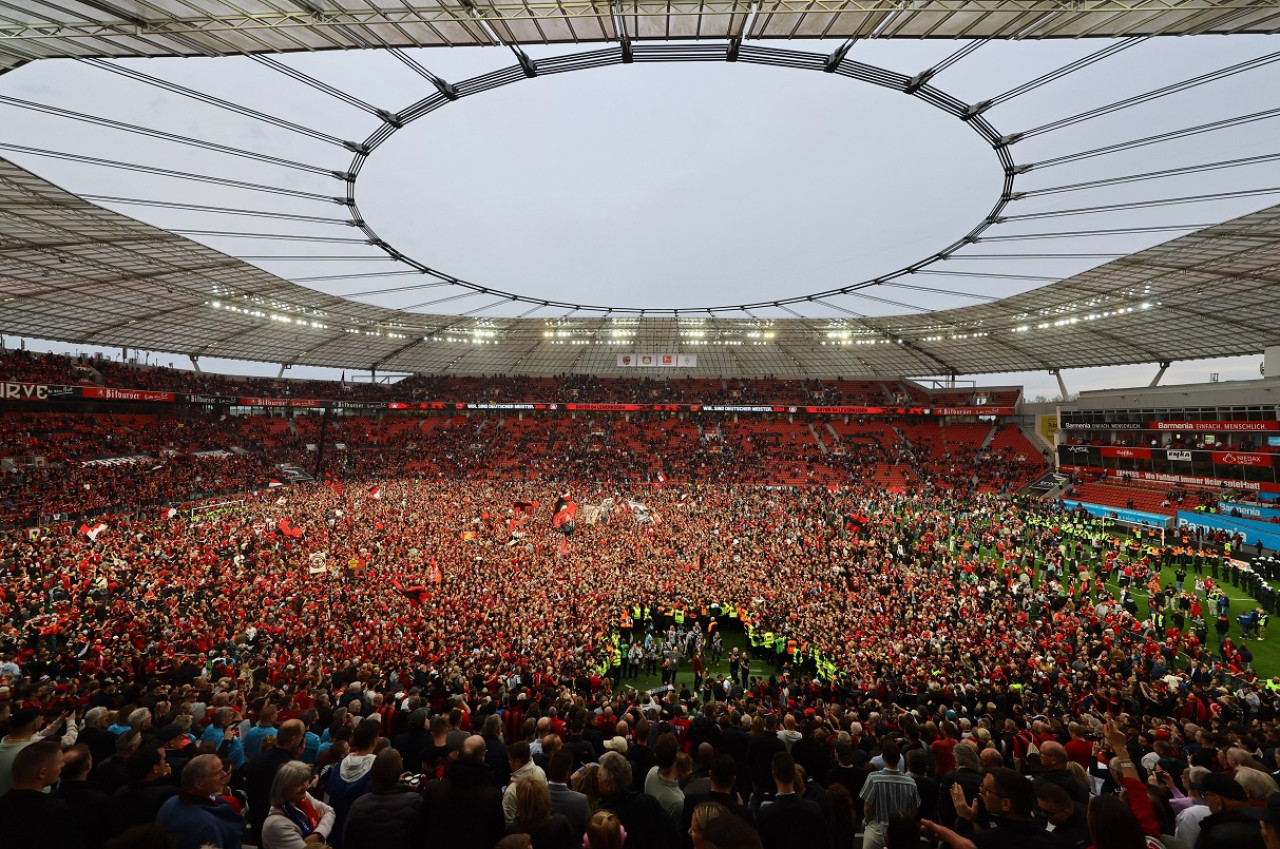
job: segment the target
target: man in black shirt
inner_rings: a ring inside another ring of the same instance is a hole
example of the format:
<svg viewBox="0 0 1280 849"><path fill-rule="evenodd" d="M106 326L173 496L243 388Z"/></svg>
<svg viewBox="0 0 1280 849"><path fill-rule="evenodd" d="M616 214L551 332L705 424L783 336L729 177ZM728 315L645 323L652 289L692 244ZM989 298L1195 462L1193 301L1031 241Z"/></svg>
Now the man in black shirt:
<svg viewBox="0 0 1280 849"><path fill-rule="evenodd" d="M758 829L766 849L826 849L832 845L832 837L827 821L818 805L796 794L796 766L792 756L784 751L773 755L771 772L776 788L776 793L772 802L761 807L757 819Z"/></svg>
<svg viewBox="0 0 1280 849"><path fill-rule="evenodd" d="M0 798L0 813L5 845L17 847L57 847L61 849L81 849L83 845L73 812L62 798L43 792L58 782L64 757L57 742L41 741L27 746L16 755L12 769L13 781L11 790Z"/></svg>

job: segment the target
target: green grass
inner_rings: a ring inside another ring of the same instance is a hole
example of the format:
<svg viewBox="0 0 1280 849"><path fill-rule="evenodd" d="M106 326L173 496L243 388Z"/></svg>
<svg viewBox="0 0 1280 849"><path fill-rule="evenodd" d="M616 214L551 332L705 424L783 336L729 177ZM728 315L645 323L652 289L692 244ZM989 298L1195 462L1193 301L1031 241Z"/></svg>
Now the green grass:
<svg viewBox="0 0 1280 849"><path fill-rule="evenodd" d="M748 639L741 630L722 630L724 649L721 663L711 663L709 650L704 656L707 672L722 681L729 671L728 658L733 648L738 648L740 654L749 654L750 648ZM643 672L637 679L623 681L624 686L632 686L641 692L661 686L661 672L646 676ZM753 658L751 675L755 677L776 674L780 669L772 664ZM676 684L677 689L683 684L688 684L692 688L693 677L691 660L685 660L681 665L677 675Z"/></svg>

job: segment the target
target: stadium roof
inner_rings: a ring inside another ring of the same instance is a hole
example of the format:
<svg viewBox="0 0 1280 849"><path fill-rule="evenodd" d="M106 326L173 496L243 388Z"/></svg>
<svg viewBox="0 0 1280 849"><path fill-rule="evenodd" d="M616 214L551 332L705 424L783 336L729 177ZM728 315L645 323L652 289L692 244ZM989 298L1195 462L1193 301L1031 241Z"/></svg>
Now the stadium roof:
<svg viewBox="0 0 1280 849"><path fill-rule="evenodd" d="M971 374L1153 362L1256 353L1280 340L1280 276L1269 276L1280 263L1280 206L1185 236L1024 294L977 306L912 315L807 319L777 303L791 318L605 314L518 318L423 314L358 303L288 282L237 258L89 203L6 160L0 160L0 332L86 345L118 346L188 355L332 367L469 374L625 373L616 358L623 353L696 353L699 373L725 375ZM0 73L37 59L236 55L371 48L506 45L515 51L526 74L537 71L520 47L539 44L611 42L620 62L631 61L633 41L701 40L733 58L744 40L831 39L845 42L829 59L827 70L846 66L844 51L860 39L925 38L965 40L950 62L988 40L1280 32L1280 7L1241 0L987 0L823 0L725 3L475 2L384 5L323 0L235 3L200 0L69 0L58 4L13 0L0 11ZM965 120L980 125L980 109L955 103ZM929 88L926 76L901 82L908 92ZM1125 48L1126 40L1081 63ZM441 97L458 96L441 80Z"/></svg>
<svg viewBox="0 0 1280 849"><path fill-rule="evenodd" d="M418 314L352 302L291 283L192 241L90 204L0 159L0 309L5 333L84 344L314 366L466 374L636 373L618 365L618 354L679 352L698 355L697 373L719 375L975 374L1167 361L1257 353L1280 340L1280 205L1178 238L1039 289L991 303L918 315L767 320L687 317L490 318Z"/></svg>
<svg viewBox="0 0 1280 849"><path fill-rule="evenodd" d="M428 0L399 4L345 0L65 0L56 4L26 0L9 0L0 13L0 70L45 57L102 57L213 56L361 48L555 44L657 40L936 38L941 39L1025 39L1277 32L1280 27L1280 7L1250 0L833 0L730 0L726 2L601 2L597 0L462 0L453 4Z"/></svg>

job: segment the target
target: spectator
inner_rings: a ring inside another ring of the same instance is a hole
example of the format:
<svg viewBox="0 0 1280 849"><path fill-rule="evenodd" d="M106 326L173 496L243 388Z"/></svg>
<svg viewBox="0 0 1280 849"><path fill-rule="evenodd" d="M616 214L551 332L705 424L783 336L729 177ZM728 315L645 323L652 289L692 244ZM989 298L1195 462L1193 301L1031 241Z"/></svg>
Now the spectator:
<svg viewBox="0 0 1280 849"><path fill-rule="evenodd" d="M675 849L679 842L676 824L653 796L630 790L632 779L630 762L622 755L611 750L600 758L598 777L601 810L610 812L620 820L628 835L628 849Z"/></svg>
<svg viewBox="0 0 1280 849"><path fill-rule="evenodd" d="M244 820L237 806L221 795L228 773L218 756L207 754L194 757L184 768L181 778L181 792L164 803L157 814L156 822L171 829L178 836L178 849L203 849L210 846L220 849L240 849Z"/></svg>
<svg viewBox="0 0 1280 849"><path fill-rule="evenodd" d="M376 756L371 772L371 792L355 800L349 813L343 842L346 849L417 849L425 833L424 800L422 795L402 782L403 762L398 750L388 748Z"/></svg>
<svg viewBox="0 0 1280 849"><path fill-rule="evenodd" d="M280 765L274 775L269 796L271 807L262 827L261 849L301 849L316 844L325 844L335 826L336 818L334 809L310 795L308 788L313 778L312 767L298 760L290 760Z"/></svg>
<svg viewBox="0 0 1280 849"><path fill-rule="evenodd" d="M10 788L0 800L0 825L6 844L17 847L34 847L47 846L59 849L79 849L83 844L71 810L63 799L48 792L58 781L63 761L63 755L57 742L42 741L23 746L11 761Z"/></svg>
<svg viewBox="0 0 1280 849"><path fill-rule="evenodd" d="M1210 811L1209 815L1200 821L1200 832L1195 849L1260 849L1263 845L1262 833L1259 828L1259 818L1246 810L1247 796L1245 789L1230 777L1220 773L1209 773L1202 782L1202 794Z"/></svg>
<svg viewBox="0 0 1280 849"><path fill-rule="evenodd" d="M371 771L375 758L374 749L378 742L381 725L377 718L368 718L360 722L352 733L351 750L330 775L325 788L326 801L333 807L335 818L329 840L333 849L342 849L342 830L345 826L347 813L356 799L369 792L371 785Z"/></svg>
<svg viewBox="0 0 1280 849"><path fill-rule="evenodd" d="M575 849L574 842L580 842L565 815L553 812L547 782L540 780L535 775L525 775L517 780L514 791L517 805L516 821L509 827L509 831L529 834L534 849Z"/></svg>
<svg viewBox="0 0 1280 849"><path fill-rule="evenodd" d="M684 805L684 793L680 786L677 765L679 750L679 744L674 734L664 733L657 738L655 749L655 764L646 776L644 784L644 792L657 800L667 814L673 821L679 819Z"/></svg>
<svg viewBox="0 0 1280 849"><path fill-rule="evenodd" d="M467 737L457 758L446 764L443 778L430 784L427 790L427 813L429 833L439 845L464 849L491 849L505 832L503 793L492 785L490 772L485 765L485 744L482 736Z"/></svg>
<svg viewBox="0 0 1280 849"><path fill-rule="evenodd" d="M920 797L915 781L899 769L900 755L898 745L893 739L885 739L881 745L881 756L884 766L880 771L869 775L859 796L864 804L864 817L865 821L863 849L883 849L886 840L885 829L893 812L901 810L915 815L919 811Z"/></svg>
<svg viewBox="0 0 1280 849"><path fill-rule="evenodd" d="M776 788L776 793L772 802L761 806L758 816L758 829L766 849L824 849L831 846L832 836L826 819L820 807L814 802L801 797L797 792L796 763L788 752L779 752L773 756L772 773Z"/></svg>
<svg viewBox="0 0 1280 849"><path fill-rule="evenodd" d="M522 741L517 741L507 747L508 759L511 775L510 782L503 791L503 808L506 825L509 829L516 821L517 800L514 789L519 780L527 776L546 783L546 775L543 769L532 761L529 743Z"/></svg>
<svg viewBox="0 0 1280 849"><path fill-rule="evenodd" d="M277 733L275 746L257 755L246 764L244 775L247 797L250 834L255 841L260 838L263 824L271 807L270 796L276 774L283 765L299 758L305 742L303 722L295 719L282 723Z"/></svg>
<svg viewBox="0 0 1280 849"><path fill-rule="evenodd" d="M555 812L564 815L573 828L575 834L579 839L585 833L587 822L592 812L586 795L570 788L568 784L572 770L574 757L567 748L557 751L550 759L546 769L548 787L552 808Z"/></svg>

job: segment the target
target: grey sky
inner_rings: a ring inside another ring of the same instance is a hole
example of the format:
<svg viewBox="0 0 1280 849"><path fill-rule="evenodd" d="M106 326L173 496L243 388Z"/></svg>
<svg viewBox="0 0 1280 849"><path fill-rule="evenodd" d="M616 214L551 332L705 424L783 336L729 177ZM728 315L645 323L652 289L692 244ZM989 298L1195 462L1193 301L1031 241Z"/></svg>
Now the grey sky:
<svg viewBox="0 0 1280 849"><path fill-rule="evenodd" d="M818 291L887 273L932 253L965 234L993 206L1001 178L993 152L963 123L901 94L829 75L743 65L683 63L623 66L525 81L451 104L401 131L373 155L359 180L358 199L367 220L396 248L444 271L518 294L597 304L659 308L727 305ZM183 98L73 60L37 62L0 78L2 94L342 170L352 157L335 146ZM991 110L986 116L1002 132L1014 133L1275 50L1275 38L1235 36L1155 39ZM153 140L0 105L0 142L124 160L328 195L342 191L337 180ZM1273 65L1020 142L1012 150L1019 164L1274 107L1280 64ZM377 118L244 58L134 60L124 65L344 138L361 139L378 126ZM335 217L343 210L332 204L84 165L0 149L0 154L74 192L179 201ZM1275 152L1280 145L1280 121L1267 121L1030 173L1018 179L1022 191ZM988 98L1105 46L1093 41L989 43L937 77L934 85L970 103ZM1280 185L1280 168L1272 162L1016 201L1008 215ZM281 61L384 109L399 110L433 90L428 83L382 52L347 52L281 57ZM1276 195L998 225L988 235L1215 223L1277 202ZM397 270L373 247L200 236L196 239L235 256L328 255L362 259L253 262L288 279ZM353 237L354 229L132 206L112 208L164 228ZM966 253L1128 254L1180 234L1167 232L981 244ZM912 75L961 47L958 42L859 42L851 57ZM441 77L457 81L513 63L505 48L414 51L415 58ZM935 270L1062 277L1106 260L1012 258L950 261ZM381 305L463 312L479 301L431 302L456 292L446 287L366 298ZM933 275L927 286L1001 297L1039 283ZM975 300L879 287L873 295L930 309L966 305ZM343 296L418 282L419 277L307 284ZM870 316L903 312L902 308L847 296L841 306ZM1192 363L1186 372L1198 380L1231 370ZM787 48L829 53L832 43L794 42ZM534 58L571 52L559 47L530 49ZM1154 366L1120 382L1148 381Z"/></svg>

